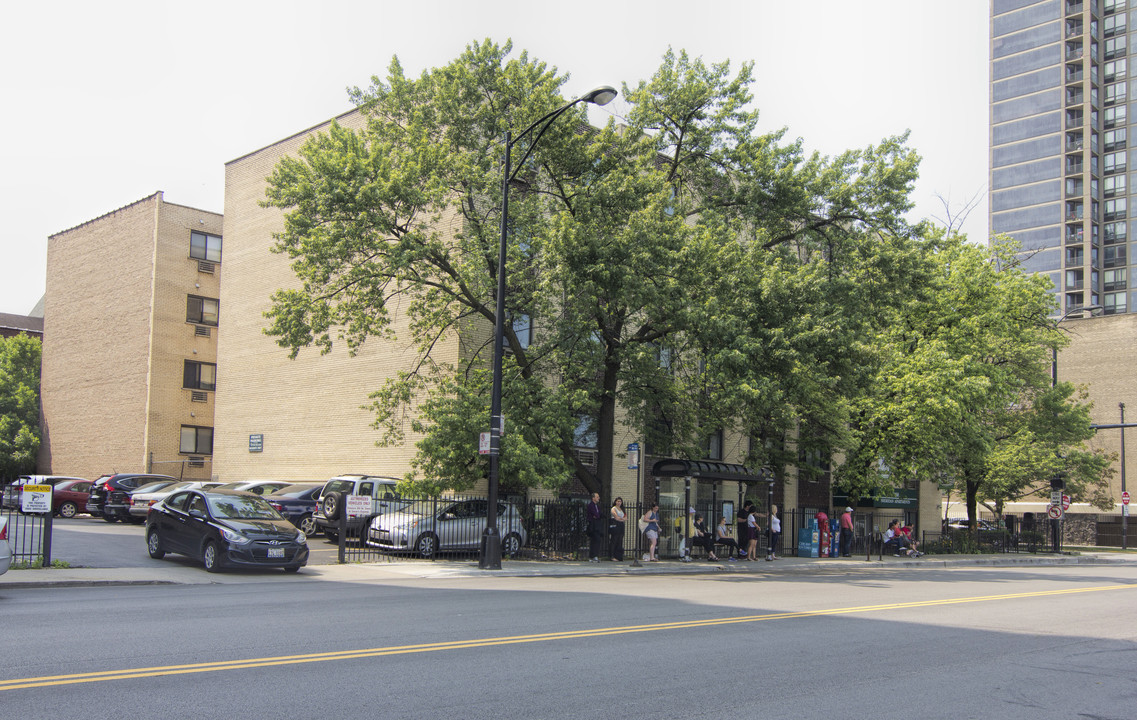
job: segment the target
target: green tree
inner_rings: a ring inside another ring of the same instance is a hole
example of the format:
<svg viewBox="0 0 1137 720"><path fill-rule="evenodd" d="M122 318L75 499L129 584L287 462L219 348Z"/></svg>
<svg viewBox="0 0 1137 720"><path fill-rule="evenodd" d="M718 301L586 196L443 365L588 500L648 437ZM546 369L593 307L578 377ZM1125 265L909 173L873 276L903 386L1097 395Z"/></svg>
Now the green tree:
<svg viewBox="0 0 1137 720"><path fill-rule="evenodd" d="M876 339L883 358L871 390L859 399L855 412L853 449L840 473L840 483L855 493L868 494L912 478L936 478L952 483L964 498L973 524L978 501L1006 502L1049 487L1048 481L1057 471L1067 474L1071 496L1100 503L1109 470L1110 456L1084 447L1091 434L1088 402L1068 382L1050 386L1050 351L1066 342L1052 317L1055 308L1048 278L1024 273L1015 261L1017 246L1003 238L989 250L968 244L962 236L930 230L924 249L920 286Z"/></svg>
<svg viewBox="0 0 1137 720"><path fill-rule="evenodd" d="M775 406L787 418L789 403L821 405L841 392L840 371L856 360L815 364L820 354L842 357L858 326L851 313L823 312L779 305L782 301L812 303L837 281L816 289L809 282L846 277L845 257L868 251L874 231L905 237L903 220L918 158L897 138L831 159L803 153L800 142L782 144L783 131L759 134L751 97L752 65L737 70L668 51L653 78L622 90L629 109L625 124L590 129L581 110L548 129L522 169L511 197L507 311L502 478L505 486L558 486L574 475L589 491L609 488L618 407L635 427L652 427L680 453L698 454L700 439L736 410L745 425ZM476 450L477 433L488 428L488 331L493 318L499 228L501 139L508 128L522 128L565 102L557 93L566 78L522 53L488 42L471 44L454 62L409 80L395 59L386 78L352 94L367 121L359 132L334 125L277 166L269 180L266 203L286 211L276 250L288 254L303 288L274 294L269 332L294 354L311 344L328 351L335 337L354 349L369 338L389 336L393 303L409 315L420 361L372 395L382 442L401 442L407 425L424 434L414 466L421 489L467 488L486 474ZM776 334L794 334L801 357L760 367L763 341ZM599 465L594 471L575 459L573 438L582 428L595 437ZM433 353L441 337L456 333L474 346L455 361ZM809 377L787 398L780 397L774 376L788 368ZM838 335L825 326L837 314L844 319ZM851 298L827 299L830 311Z"/></svg>
<svg viewBox="0 0 1137 720"><path fill-rule="evenodd" d="M39 416L40 412L39 402L41 342L22 333L10 338L0 338L0 477L10 477L23 473L33 472L40 443Z"/></svg>

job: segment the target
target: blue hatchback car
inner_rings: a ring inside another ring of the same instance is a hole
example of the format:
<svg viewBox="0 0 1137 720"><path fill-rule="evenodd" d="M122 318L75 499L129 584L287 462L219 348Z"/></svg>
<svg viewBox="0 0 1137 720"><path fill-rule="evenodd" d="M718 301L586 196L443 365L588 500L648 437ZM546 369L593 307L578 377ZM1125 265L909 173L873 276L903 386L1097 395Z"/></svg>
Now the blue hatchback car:
<svg viewBox="0 0 1137 720"><path fill-rule="evenodd" d="M304 532L306 536L314 536L320 531L313 518L317 508L317 502L324 485L322 481L318 483L299 483L287 486L271 494L263 496L278 512Z"/></svg>

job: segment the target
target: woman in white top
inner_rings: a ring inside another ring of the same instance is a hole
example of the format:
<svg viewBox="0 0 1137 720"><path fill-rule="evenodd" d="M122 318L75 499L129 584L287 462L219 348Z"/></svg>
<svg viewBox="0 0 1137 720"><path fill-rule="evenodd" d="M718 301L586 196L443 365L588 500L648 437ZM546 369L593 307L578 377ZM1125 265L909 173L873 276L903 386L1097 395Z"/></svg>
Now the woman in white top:
<svg viewBox="0 0 1137 720"><path fill-rule="evenodd" d="M778 516L778 509L776 505L772 505L769 517L769 534L768 553L765 560L770 561L776 559L776 551L781 532L781 522Z"/></svg>
<svg viewBox="0 0 1137 720"><path fill-rule="evenodd" d="M620 562L624 561L624 550L623 543L625 534L626 518L622 497L616 497L610 510L609 531L609 545L610 557L615 561Z"/></svg>

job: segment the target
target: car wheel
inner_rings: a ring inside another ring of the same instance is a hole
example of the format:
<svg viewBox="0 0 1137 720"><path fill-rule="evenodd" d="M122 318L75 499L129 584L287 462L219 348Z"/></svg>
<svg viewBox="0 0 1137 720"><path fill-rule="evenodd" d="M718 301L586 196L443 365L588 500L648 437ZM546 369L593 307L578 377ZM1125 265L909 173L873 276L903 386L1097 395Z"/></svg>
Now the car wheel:
<svg viewBox="0 0 1137 720"><path fill-rule="evenodd" d="M109 523L113 523L117 521L117 517L108 513L104 512L102 517L105 521Z"/></svg>
<svg viewBox="0 0 1137 720"><path fill-rule="evenodd" d="M150 530L147 536L147 548L150 557L154 559L162 559L165 554L157 528Z"/></svg>
<svg viewBox="0 0 1137 720"><path fill-rule="evenodd" d="M308 537L312 537L319 534L320 529L312 515L305 515L302 519L299 525L299 529Z"/></svg>
<svg viewBox="0 0 1137 720"><path fill-rule="evenodd" d="M325 496L322 501L322 507L325 517L330 521L337 520L342 507L342 494L338 492L332 492Z"/></svg>
<svg viewBox="0 0 1137 720"><path fill-rule="evenodd" d="M427 533L420 536L416 541L415 546L415 550L418 555L425 559L430 559L438 552L438 539L433 533Z"/></svg>
<svg viewBox="0 0 1137 720"><path fill-rule="evenodd" d="M220 566L217 544L212 541L208 541L205 545L202 558L205 569L209 572L219 572Z"/></svg>
<svg viewBox="0 0 1137 720"><path fill-rule="evenodd" d="M59 509L59 515L64 518L73 518L78 512L78 508L76 504L72 502L64 502Z"/></svg>
<svg viewBox="0 0 1137 720"><path fill-rule="evenodd" d="M503 556L512 558L516 556L520 551L522 544L521 537L516 533L509 533L504 539L502 545L502 552Z"/></svg>

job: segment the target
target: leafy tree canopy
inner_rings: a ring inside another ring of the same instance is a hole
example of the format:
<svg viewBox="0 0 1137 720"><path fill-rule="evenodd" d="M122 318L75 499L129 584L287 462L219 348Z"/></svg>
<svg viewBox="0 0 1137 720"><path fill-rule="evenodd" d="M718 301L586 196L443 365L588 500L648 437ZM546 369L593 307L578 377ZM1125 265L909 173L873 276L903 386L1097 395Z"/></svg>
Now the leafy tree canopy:
<svg viewBox="0 0 1137 720"><path fill-rule="evenodd" d="M560 487L573 476L588 490L608 491L619 407L634 428L648 428L656 450L701 458L703 438L717 428L776 435L803 416L817 422L819 440L832 443L846 432L850 392L867 382L870 332L897 302L911 263L904 220L918 161L901 136L832 158L805 154L800 141L784 142L785 130L761 133L752 100L753 65L710 64L669 49L652 78L622 87L628 116L593 129L579 105L546 130L516 142L515 162L532 149L511 190L504 398L503 485ZM275 293L267 331L294 354L312 344L325 352L341 340L353 351L368 339L393 337L392 313L406 313L419 361L372 394L382 442L400 443L408 426L424 434L412 474L420 489L467 488L486 474L476 450L477 433L488 428L490 328L494 315L504 133L522 128L566 103L559 93L567 77L523 52L487 41L469 45L453 62L409 79L396 59L370 87L351 92L366 121L358 131L334 124L274 168L265 203L286 211L276 250L289 256L302 287ZM583 466L572 453L581 427L596 438L598 466ZM439 339L457 336L464 342L458 358L438 353Z"/></svg>
<svg viewBox="0 0 1137 720"><path fill-rule="evenodd" d="M22 333L10 338L0 338L0 477L9 477L34 471L37 453L40 445L39 402L41 345L39 340Z"/></svg>

